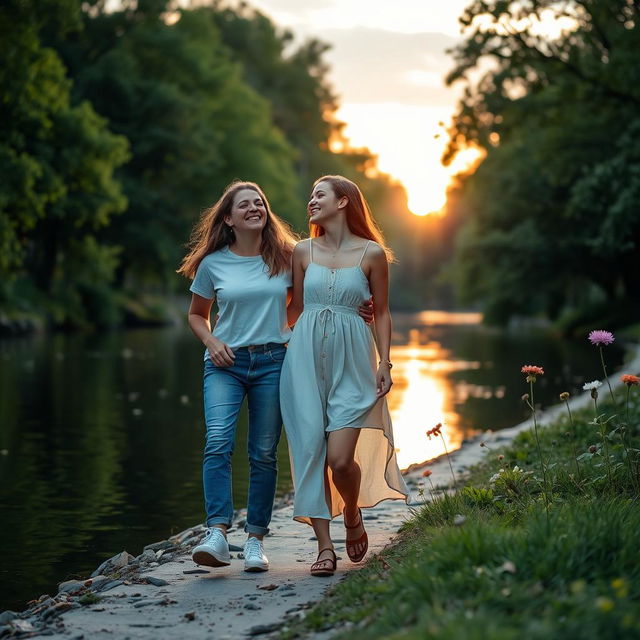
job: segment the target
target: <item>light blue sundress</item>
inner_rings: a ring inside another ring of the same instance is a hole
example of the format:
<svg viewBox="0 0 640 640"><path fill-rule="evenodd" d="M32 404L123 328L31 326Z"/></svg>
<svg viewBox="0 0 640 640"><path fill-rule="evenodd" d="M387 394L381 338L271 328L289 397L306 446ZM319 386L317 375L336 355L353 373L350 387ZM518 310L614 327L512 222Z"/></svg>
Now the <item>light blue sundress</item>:
<svg viewBox="0 0 640 640"><path fill-rule="evenodd" d="M362 471L361 485L358 503L360 507L371 507L385 499L406 499L408 490L398 467L394 447L391 421L385 398L376 399L375 377L378 358L372 333L356 309L370 297L369 283L360 265L370 243L365 248L358 264L350 267L332 269L313 262L313 243L310 239L310 261L304 276L304 308L295 326L282 369L280 384L281 409L288 442L295 490L294 519L310 524L309 518L331 519L342 512L344 503L331 478L331 471L326 465L326 440L328 432L348 427L362 429L354 456Z"/></svg>

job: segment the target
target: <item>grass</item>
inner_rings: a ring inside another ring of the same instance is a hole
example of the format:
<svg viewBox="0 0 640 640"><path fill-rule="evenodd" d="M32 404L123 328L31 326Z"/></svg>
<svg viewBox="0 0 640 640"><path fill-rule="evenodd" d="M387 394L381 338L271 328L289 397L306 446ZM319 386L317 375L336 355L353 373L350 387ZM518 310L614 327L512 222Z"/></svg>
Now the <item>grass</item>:
<svg viewBox="0 0 640 640"><path fill-rule="evenodd" d="M539 452L533 431L519 435L509 447L491 451L486 460L471 471L463 487L454 495L442 495L416 510L401 531L397 544L370 558L361 571L353 572L303 619L288 625L279 635L283 639L302 637L334 626L340 631L335 638L407 640L541 639L586 640L640 638L640 510L638 502L638 455L640 447L640 390L631 388L628 416L623 409L627 387L617 390L617 415L602 387L597 424L592 409L582 411L539 430ZM543 480L541 459L547 470L547 491ZM545 508L545 494L549 501L548 520Z"/></svg>

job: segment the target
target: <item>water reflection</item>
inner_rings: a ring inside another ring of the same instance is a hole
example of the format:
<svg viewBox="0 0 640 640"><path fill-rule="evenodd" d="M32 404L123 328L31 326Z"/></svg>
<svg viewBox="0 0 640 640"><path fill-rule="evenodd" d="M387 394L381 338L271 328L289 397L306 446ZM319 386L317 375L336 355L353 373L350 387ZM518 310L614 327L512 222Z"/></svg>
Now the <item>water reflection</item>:
<svg viewBox="0 0 640 640"><path fill-rule="evenodd" d="M413 463L432 458L444 452L444 446L441 439L428 439L424 433L440 422L445 425L442 432L449 450L458 447L462 439L455 414L451 409L451 395L442 376L436 369L439 359L438 351L433 344L424 346L396 347L391 351L394 364L394 382L393 391L389 398L389 406L394 426L394 438L400 467L405 468Z"/></svg>
<svg viewBox="0 0 640 640"><path fill-rule="evenodd" d="M526 389L520 371L522 364L533 360L545 366L548 375L538 381L536 398L544 405L556 404L559 391L578 392L584 380L600 376L598 357L586 341L567 340L540 330L515 333L494 330L481 326L481 314L427 311L414 314L394 314L395 333L392 351L394 386L389 397L389 406L393 421L398 461L402 468L433 458L449 451L459 448L464 439L480 431L501 429L528 418L528 411L521 401L521 395ZM442 422L444 443L441 438L428 439L425 432ZM622 357L622 351L609 350L610 364L618 364Z"/></svg>
<svg viewBox="0 0 640 640"><path fill-rule="evenodd" d="M393 419L397 458L401 468L407 468L412 464L431 459L444 453L458 448L469 432L462 429L456 408L456 404L475 391L470 384L467 389L452 387L447 378L452 371L461 371L481 368L480 362L457 359L450 349L445 349L438 341L430 340L424 328L443 324L451 326L477 324L482 320L479 313L453 313L437 311L426 311L413 316L411 324L422 325L422 328L411 327L407 332L406 343L392 347L391 357L394 363L394 383L393 392L389 397L389 407ZM425 433L439 423L443 424L442 438L428 438ZM395 339L405 342L403 335L397 335Z"/></svg>

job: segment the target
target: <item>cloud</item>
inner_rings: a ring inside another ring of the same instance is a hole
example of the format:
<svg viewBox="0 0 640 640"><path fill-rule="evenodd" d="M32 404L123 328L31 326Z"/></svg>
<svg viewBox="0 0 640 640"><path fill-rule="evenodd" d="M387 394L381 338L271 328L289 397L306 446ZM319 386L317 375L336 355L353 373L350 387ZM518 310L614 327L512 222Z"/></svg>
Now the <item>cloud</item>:
<svg viewBox="0 0 640 640"><path fill-rule="evenodd" d="M453 60L445 51L457 43L456 38L440 33L425 33L409 34L369 28L359 28L325 30L315 36L331 44L332 48L325 56L331 67L330 76L334 86L338 88L343 102L395 102L414 105L451 105L453 89L444 86L444 78L453 65Z"/></svg>
<svg viewBox="0 0 640 640"><path fill-rule="evenodd" d="M332 28L350 29L361 27L404 33L421 33L425 32L444 33L456 38L460 32L458 17L471 0L396 0L389 2L365 0L289 0L250 0L251 4L261 5L270 13L286 16L288 26L306 25L318 32Z"/></svg>
<svg viewBox="0 0 640 640"><path fill-rule="evenodd" d="M268 2L261 2L258 0L258 2L251 2L250 4L268 6L272 11L284 11L294 13L303 13L312 10L317 10L332 7L334 3L332 0L268 0Z"/></svg>
<svg viewBox="0 0 640 640"><path fill-rule="evenodd" d="M316 38L332 46L324 57L331 67L329 79L343 103L381 103L391 101L410 105L451 106L456 102L457 90L444 87L444 77L453 67L453 59L444 51L459 41L457 17L468 0L449 0L445 3L427 2L423 0L396 0L397 6L363 0L248 0L273 18L276 23L292 30L298 43L307 38Z"/></svg>
<svg viewBox="0 0 640 640"><path fill-rule="evenodd" d="M312 25L317 14L332 10L333 4L333 0L250 0L249 4L271 17L272 17L279 26L291 27L296 32L299 25Z"/></svg>

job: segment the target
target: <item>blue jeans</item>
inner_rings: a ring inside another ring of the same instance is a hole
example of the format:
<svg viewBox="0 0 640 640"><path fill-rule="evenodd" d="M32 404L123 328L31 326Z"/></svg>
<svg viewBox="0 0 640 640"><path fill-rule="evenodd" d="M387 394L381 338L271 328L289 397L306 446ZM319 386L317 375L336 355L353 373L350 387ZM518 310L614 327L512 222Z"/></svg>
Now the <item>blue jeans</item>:
<svg viewBox="0 0 640 640"><path fill-rule="evenodd" d="M238 415L245 396L248 395L249 422L248 441L248 452L250 467L249 491L245 532L261 535L268 533L276 488L277 472L277 450L282 428L279 395L280 372L286 351L285 345L274 343L234 349L235 363L228 367L217 367L208 357L205 361L204 374L204 405L206 432L203 468L203 479L207 526L218 524L231 525L233 516L231 473L231 458L234 448Z"/></svg>

